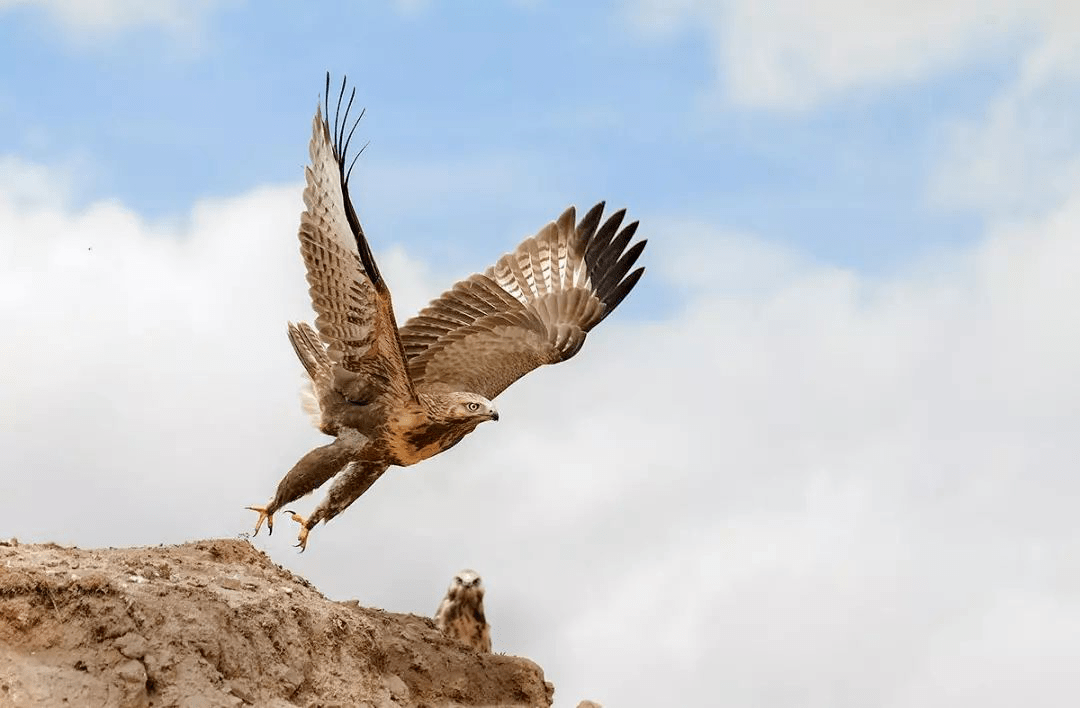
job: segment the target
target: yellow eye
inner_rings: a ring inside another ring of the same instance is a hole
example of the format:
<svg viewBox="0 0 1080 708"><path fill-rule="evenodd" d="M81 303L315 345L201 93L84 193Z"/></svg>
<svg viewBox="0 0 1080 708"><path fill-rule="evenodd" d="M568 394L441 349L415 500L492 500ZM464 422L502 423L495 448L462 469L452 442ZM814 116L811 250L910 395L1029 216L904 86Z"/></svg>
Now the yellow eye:
<svg viewBox="0 0 1080 708"><path fill-rule="evenodd" d="M478 411L480 408L480 404L476 402L471 402L467 404L467 409L471 411Z"/></svg>

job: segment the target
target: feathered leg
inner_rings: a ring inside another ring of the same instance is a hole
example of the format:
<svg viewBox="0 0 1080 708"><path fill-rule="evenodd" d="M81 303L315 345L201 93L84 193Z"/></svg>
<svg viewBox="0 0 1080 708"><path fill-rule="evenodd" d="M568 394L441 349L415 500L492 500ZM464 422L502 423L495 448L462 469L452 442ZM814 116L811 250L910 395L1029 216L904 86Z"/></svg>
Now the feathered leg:
<svg viewBox="0 0 1080 708"><path fill-rule="evenodd" d="M324 499L306 519L300 515L287 510L293 520L300 524L300 528L297 545L302 551L306 549L307 538L311 529L321 521L328 521L340 513L370 488L389 466L383 463L360 461L356 461L347 466L335 480Z"/></svg>
<svg viewBox="0 0 1080 708"><path fill-rule="evenodd" d="M265 506L250 506L246 508L260 513L255 528L255 535L259 531L264 520L267 522L268 530L272 534L273 514L284 505L310 493L340 471L355 457L356 450L336 439L333 443L313 449L300 459L279 483L274 498Z"/></svg>

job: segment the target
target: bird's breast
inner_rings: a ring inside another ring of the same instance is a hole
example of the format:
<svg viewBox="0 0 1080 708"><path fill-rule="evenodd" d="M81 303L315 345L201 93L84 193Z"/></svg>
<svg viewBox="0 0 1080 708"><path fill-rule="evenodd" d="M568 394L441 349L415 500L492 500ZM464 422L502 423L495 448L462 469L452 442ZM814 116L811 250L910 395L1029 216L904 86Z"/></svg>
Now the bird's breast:
<svg viewBox="0 0 1080 708"><path fill-rule="evenodd" d="M393 460L393 464L408 466L443 452L459 442L470 431L460 426L429 421L399 420L391 419L388 424L385 439L388 451Z"/></svg>

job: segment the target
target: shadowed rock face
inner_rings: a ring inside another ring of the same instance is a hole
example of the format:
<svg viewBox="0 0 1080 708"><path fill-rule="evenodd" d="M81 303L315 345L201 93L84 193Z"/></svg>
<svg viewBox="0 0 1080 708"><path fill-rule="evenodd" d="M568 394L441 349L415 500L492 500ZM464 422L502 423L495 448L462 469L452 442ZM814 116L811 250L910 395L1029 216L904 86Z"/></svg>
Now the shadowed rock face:
<svg viewBox="0 0 1080 708"><path fill-rule="evenodd" d="M169 547L87 550L53 545L0 544L0 707L96 706L212 708L254 705L278 708L317 706L551 706L551 690L538 666L527 659L474 652L441 635L431 619L360 607L357 602L331 602L301 578L273 564L267 556L242 540L210 540Z"/></svg>

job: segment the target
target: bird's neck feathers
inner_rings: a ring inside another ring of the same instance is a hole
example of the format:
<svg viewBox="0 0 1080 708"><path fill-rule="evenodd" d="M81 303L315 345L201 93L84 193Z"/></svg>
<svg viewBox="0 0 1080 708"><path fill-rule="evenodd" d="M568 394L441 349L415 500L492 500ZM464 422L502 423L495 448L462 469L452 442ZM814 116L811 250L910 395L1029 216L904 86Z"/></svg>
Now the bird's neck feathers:
<svg viewBox="0 0 1080 708"><path fill-rule="evenodd" d="M418 396L426 416L431 423L438 425L444 425L463 429L468 432L474 429L481 421L468 418L463 418L456 412L460 404L458 397L452 393L419 393Z"/></svg>

